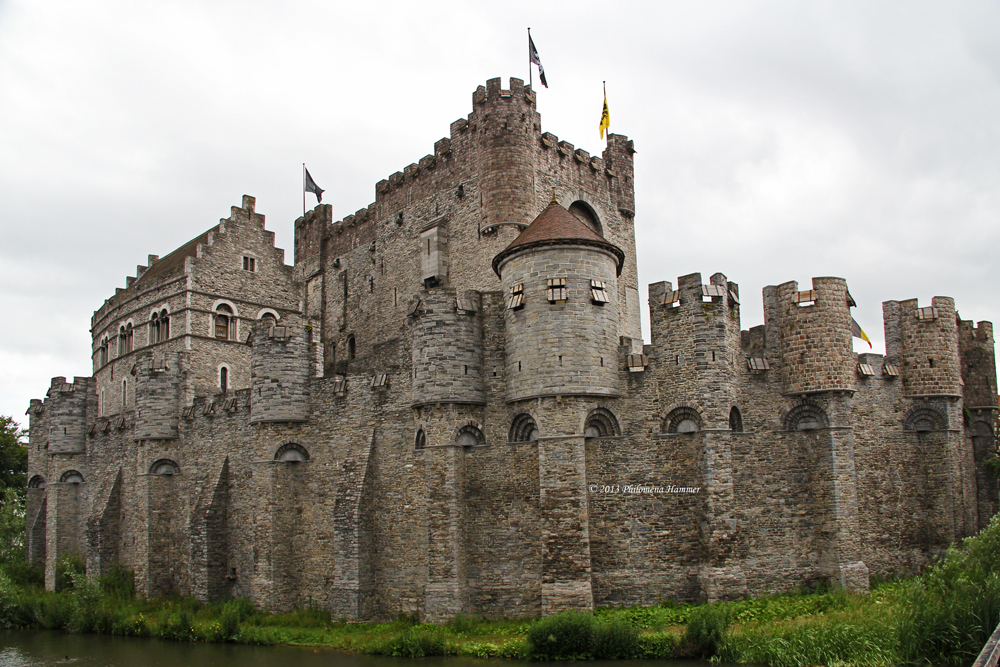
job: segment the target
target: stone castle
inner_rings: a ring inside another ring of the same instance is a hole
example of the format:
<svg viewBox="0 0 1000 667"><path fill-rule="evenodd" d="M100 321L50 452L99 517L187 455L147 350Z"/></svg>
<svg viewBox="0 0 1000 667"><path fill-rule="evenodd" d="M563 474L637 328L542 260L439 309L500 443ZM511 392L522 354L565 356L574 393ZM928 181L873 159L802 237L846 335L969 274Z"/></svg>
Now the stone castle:
<svg viewBox="0 0 1000 667"><path fill-rule="evenodd" d="M473 108L428 155L377 184L374 204L335 222L329 205L320 205L295 222L294 266L288 266L249 195L220 223L163 258L152 256L92 316L94 377L54 378L44 400L31 400L27 542L30 561L45 565L47 587L54 588L59 558L76 552L94 575L120 565L134 571L138 590L147 595L187 594L205 600L244 596L275 611L316 603L342 618L377 619L412 613L431 621L462 615L527 616L599 605L650 604L666 598L719 600L776 592L823 579L852 590L867 590L870 576L916 569L956 540L979 530L998 509L998 487L980 465L993 449L997 391L992 324L959 321L951 298L884 302L886 355L852 353L852 299L844 279L827 277L763 288L765 324L741 332L739 286L722 274L690 275L648 286L651 342L641 341L634 233L633 142L613 133L602 156L593 156L541 129L534 92L521 81L492 79L473 93Z"/></svg>

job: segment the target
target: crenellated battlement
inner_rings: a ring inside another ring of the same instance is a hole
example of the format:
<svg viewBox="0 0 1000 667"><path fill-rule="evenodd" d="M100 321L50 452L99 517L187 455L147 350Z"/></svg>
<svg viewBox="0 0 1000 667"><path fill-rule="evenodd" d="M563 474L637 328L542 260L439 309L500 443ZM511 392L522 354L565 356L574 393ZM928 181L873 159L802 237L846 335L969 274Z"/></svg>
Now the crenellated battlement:
<svg viewBox="0 0 1000 667"><path fill-rule="evenodd" d="M920 306L917 299L883 302L887 361L899 364L905 394L913 396L961 396L961 368L959 356L958 331L954 298L937 296L932 298L930 306Z"/></svg>

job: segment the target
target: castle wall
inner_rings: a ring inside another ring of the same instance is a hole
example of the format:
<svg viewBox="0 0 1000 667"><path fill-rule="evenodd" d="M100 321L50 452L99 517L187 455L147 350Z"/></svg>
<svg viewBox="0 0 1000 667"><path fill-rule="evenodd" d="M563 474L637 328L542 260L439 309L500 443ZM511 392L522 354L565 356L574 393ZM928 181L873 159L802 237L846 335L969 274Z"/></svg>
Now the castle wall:
<svg viewBox="0 0 1000 667"><path fill-rule="evenodd" d="M915 301L885 303L887 355L853 355L846 281L817 277L806 291L793 282L764 288L764 325L740 332L739 286L717 272L704 285L700 273L650 286L652 344L639 338L631 140L612 134L601 158L541 131L533 92L514 78L508 91L493 79L473 95L473 111L423 158L377 184L374 204L335 223L326 204L296 220L295 269L286 266L250 196L216 227L162 259L154 257L93 315L96 360L102 340L132 318L134 350L95 365L95 378L55 379L45 401L31 401L26 550L53 588L58 558L78 553L95 574L120 564L135 572L137 590L144 595L190 594L204 601L243 597L277 612L317 604L343 620L386 619L407 613L438 622L458 615L533 616L601 605L650 604L666 599L715 601L784 591L821 580L855 591L867 590L869 574L911 572L984 523L1000 502L981 465L993 446L996 384L991 324L955 323L954 302L938 296L921 318ZM626 254L620 276L614 258L592 247L534 246L506 258L498 281L490 262L554 196ZM172 319L169 341L149 343L148 315L166 307ZM235 309L235 323L219 337L212 311L222 302ZM567 302L548 303L545 280L567 277ZM606 281L611 299L603 306L591 302L590 279ZM510 287L524 283L525 308L509 309ZM267 308L280 318L275 328L257 321ZM221 364L230 370L226 393L218 384Z"/></svg>

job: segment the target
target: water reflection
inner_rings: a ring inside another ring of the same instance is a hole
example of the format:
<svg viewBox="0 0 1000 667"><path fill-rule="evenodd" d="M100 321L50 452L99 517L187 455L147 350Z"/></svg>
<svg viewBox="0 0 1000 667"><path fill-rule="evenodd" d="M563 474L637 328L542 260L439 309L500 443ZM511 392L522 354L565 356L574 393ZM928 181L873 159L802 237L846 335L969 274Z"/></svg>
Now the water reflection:
<svg viewBox="0 0 1000 667"><path fill-rule="evenodd" d="M283 647L261 647L227 644L190 643L96 635L75 635L52 631L0 631L0 667L188 667L194 665L201 667L332 667L482 667L525 667L530 663L464 658L443 658L403 659L380 656L353 655L322 649ZM589 667L704 667L708 664L692 661L596 661L579 664Z"/></svg>

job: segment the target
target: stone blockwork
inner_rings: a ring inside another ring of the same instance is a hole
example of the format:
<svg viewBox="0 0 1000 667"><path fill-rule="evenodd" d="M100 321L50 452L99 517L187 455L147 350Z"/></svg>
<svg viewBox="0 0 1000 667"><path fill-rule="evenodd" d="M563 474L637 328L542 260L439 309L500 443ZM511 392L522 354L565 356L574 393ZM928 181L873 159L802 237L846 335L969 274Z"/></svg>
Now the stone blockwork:
<svg viewBox="0 0 1000 667"><path fill-rule="evenodd" d="M54 379L45 399L30 402L27 558L43 566L51 589L60 557L79 553L95 576L119 564L135 572L136 588L145 595L189 594L206 601L244 596L273 611L320 604L340 619L383 619L411 613L435 622L459 615L528 616L603 605L650 604L666 599L714 601L777 592L823 579L850 590L867 590L869 575L914 571L986 522L999 505L996 482L982 468L995 445L996 383L992 325L958 321L952 300L885 302L887 356L852 353L851 296L841 278L815 278L809 290L793 282L764 288L765 324L741 331L739 286L720 273L649 285L651 344L641 341L634 233L633 144L613 134L602 156L592 156L542 129L533 91L515 78L505 90L496 78L474 92L472 109L429 154L377 184L373 204L336 222L325 204L295 221L295 267L286 266L250 196L214 227L163 258L153 256L93 315L94 378Z"/></svg>

